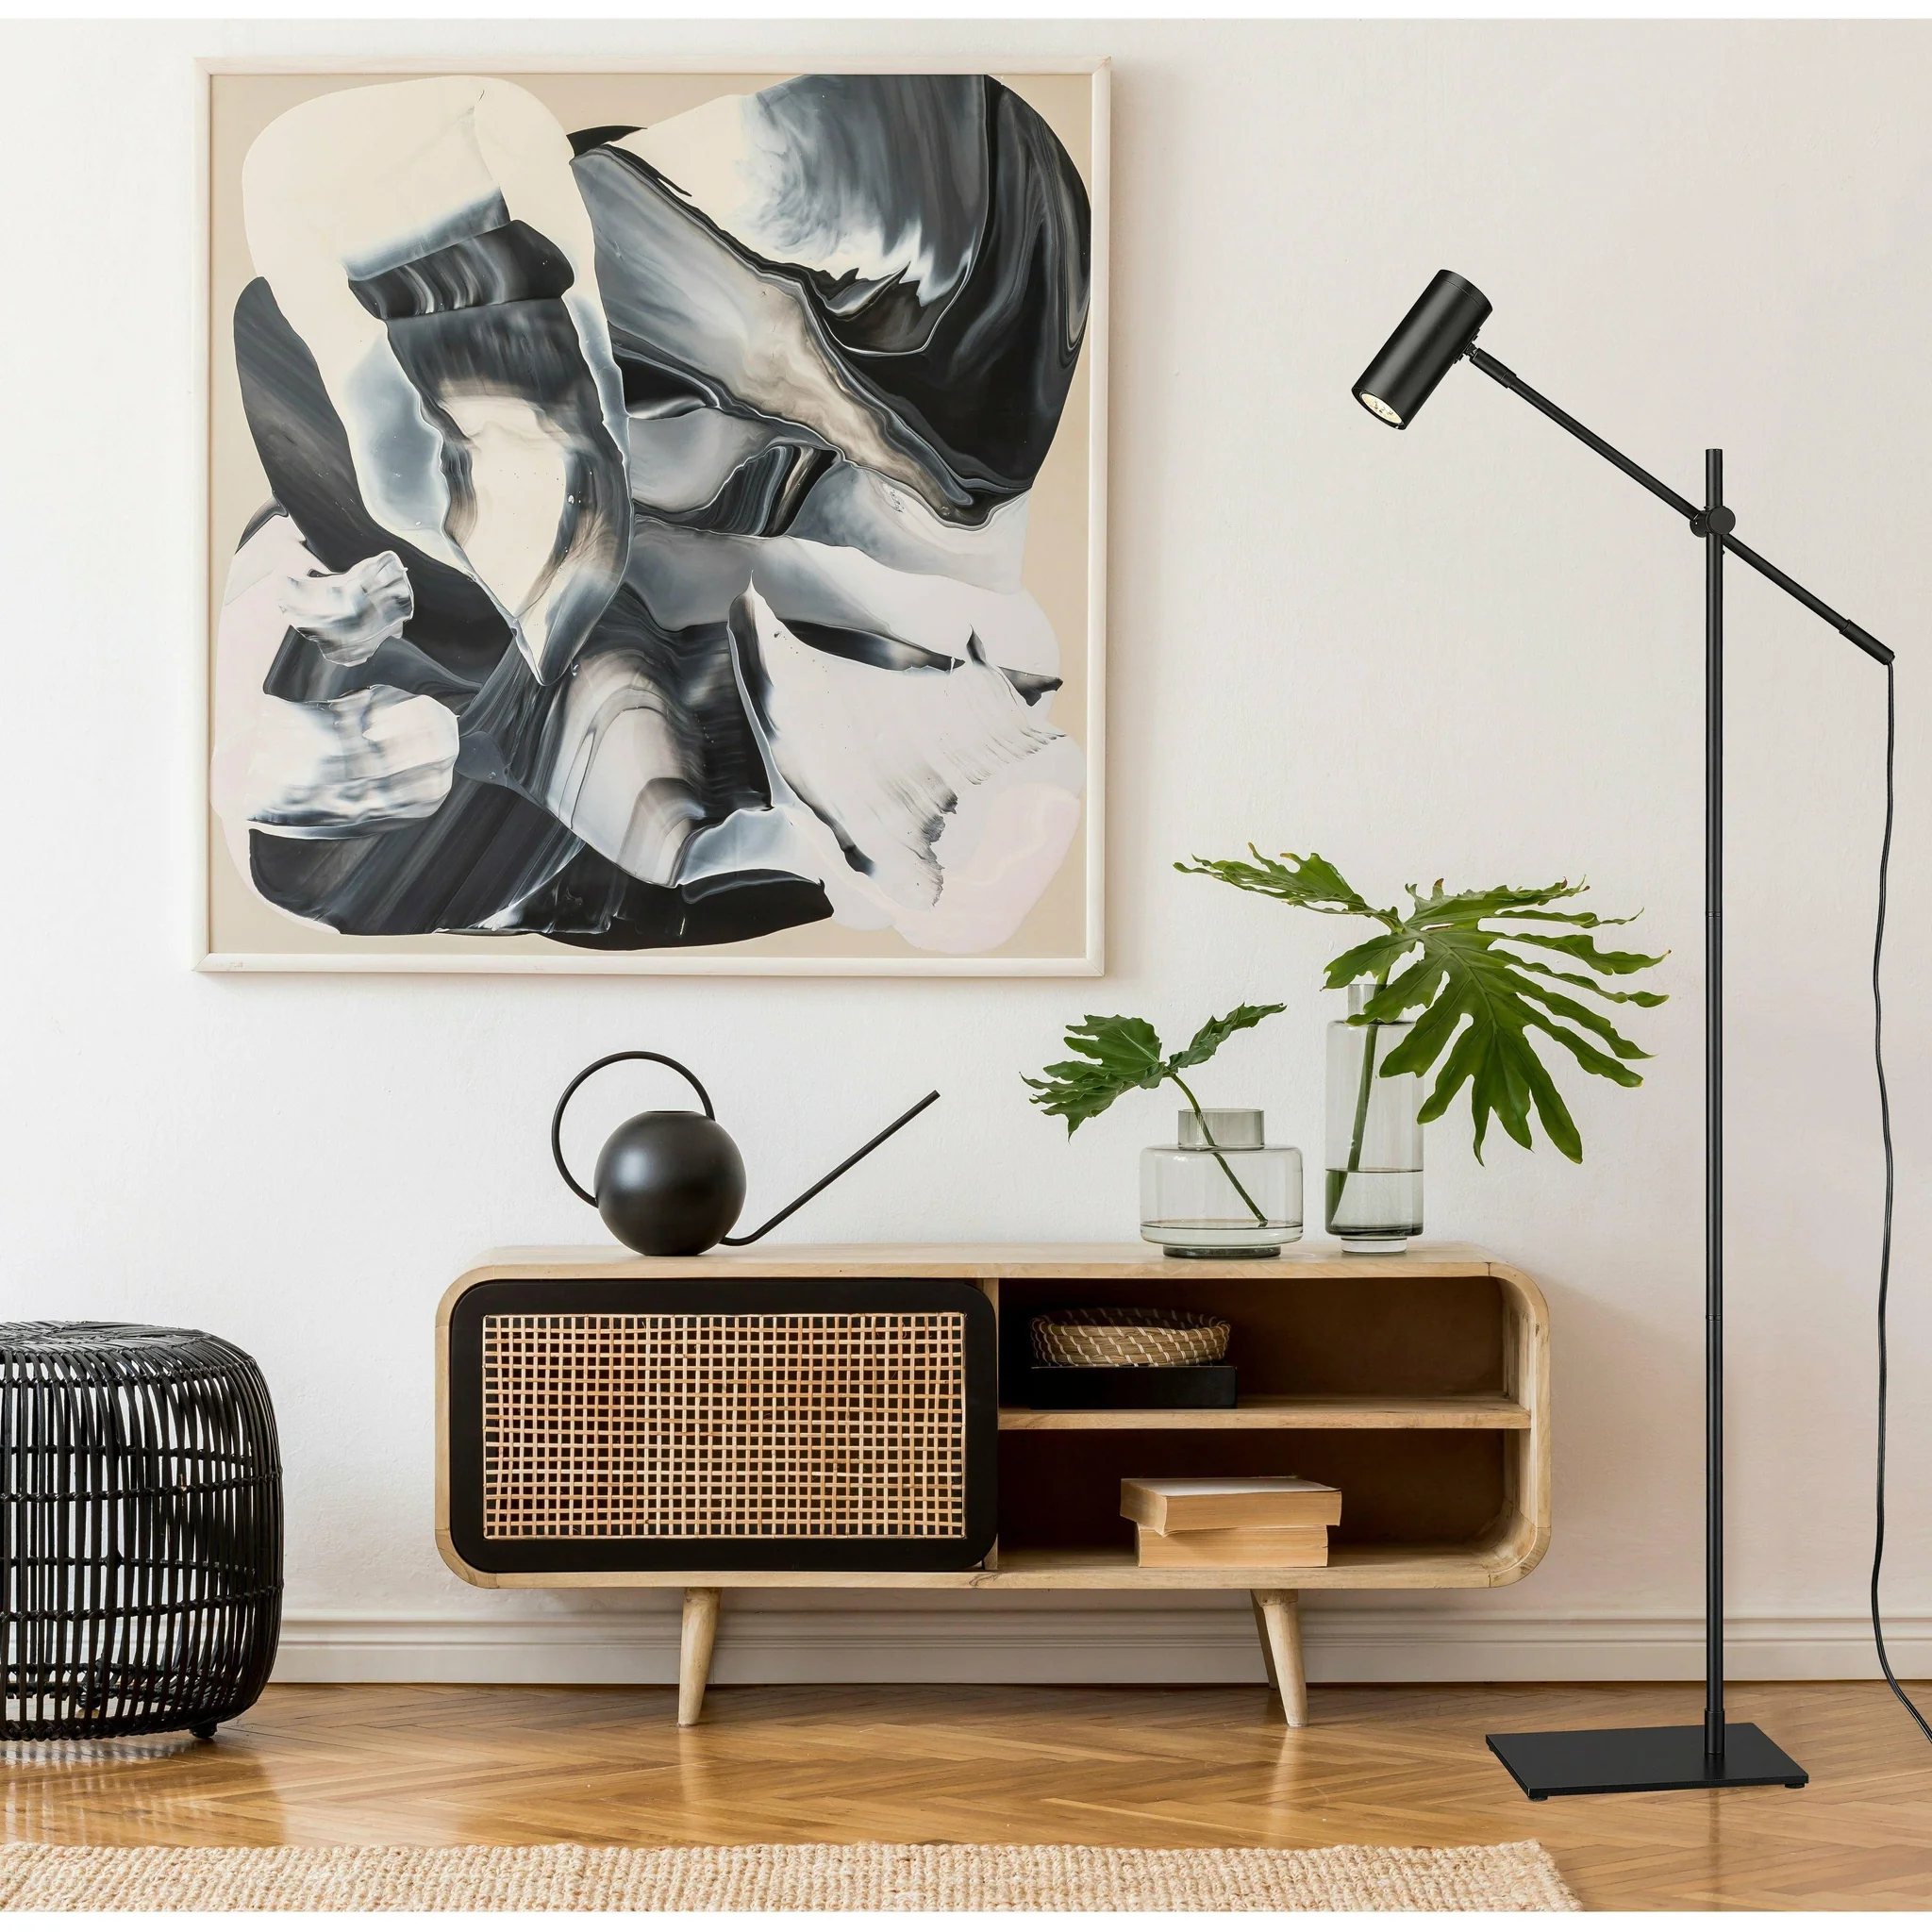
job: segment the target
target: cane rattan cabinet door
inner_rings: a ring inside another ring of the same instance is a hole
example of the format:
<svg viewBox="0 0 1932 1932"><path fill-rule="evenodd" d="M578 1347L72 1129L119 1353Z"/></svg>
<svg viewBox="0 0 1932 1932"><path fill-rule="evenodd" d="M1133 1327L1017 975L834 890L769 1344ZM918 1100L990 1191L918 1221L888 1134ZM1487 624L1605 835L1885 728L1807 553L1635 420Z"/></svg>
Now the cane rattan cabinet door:
<svg viewBox="0 0 1932 1932"><path fill-rule="evenodd" d="M691 1279L638 1281L500 1280L475 1283L450 1310L446 1365L449 1536L460 1558L486 1574L627 1571L970 1569L987 1555L996 1528L997 1416L994 1315L973 1281L897 1279L824 1281Z"/></svg>

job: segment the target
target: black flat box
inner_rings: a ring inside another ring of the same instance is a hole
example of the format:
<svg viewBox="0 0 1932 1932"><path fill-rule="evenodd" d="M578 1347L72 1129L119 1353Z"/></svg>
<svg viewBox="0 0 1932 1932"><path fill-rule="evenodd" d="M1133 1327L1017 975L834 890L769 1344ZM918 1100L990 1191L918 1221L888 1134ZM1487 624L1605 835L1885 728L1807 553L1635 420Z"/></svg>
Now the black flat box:
<svg viewBox="0 0 1932 1932"><path fill-rule="evenodd" d="M1032 1364L1024 1367L1020 1389L1010 1394L1014 1406L1043 1409L1176 1408L1234 1408L1237 1405L1237 1368L1225 1362L1171 1367L1080 1368Z"/></svg>

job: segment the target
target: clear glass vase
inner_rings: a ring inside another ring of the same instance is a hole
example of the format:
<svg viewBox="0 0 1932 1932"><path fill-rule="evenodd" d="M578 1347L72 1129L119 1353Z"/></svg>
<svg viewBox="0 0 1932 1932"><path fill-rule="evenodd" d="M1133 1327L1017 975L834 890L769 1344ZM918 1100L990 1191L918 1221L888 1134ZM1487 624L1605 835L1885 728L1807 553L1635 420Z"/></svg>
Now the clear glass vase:
<svg viewBox="0 0 1932 1932"><path fill-rule="evenodd" d="M1186 1108L1178 1113L1176 1144L1143 1149L1141 1172L1141 1230L1143 1240L1161 1244L1168 1256L1185 1258L1275 1257L1282 1242L1299 1240L1303 1229L1303 1170L1299 1149L1266 1145L1261 1108Z"/></svg>
<svg viewBox="0 0 1932 1932"><path fill-rule="evenodd" d="M1408 1239L1423 1232L1423 1134L1419 1121L1420 1081L1414 1074L1384 1075L1380 1070L1387 1056L1410 1035L1411 1022L1381 1023L1359 1025L1338 1020L1327 1027L1324 1226L1351 1253L1402 1252ZM1359 1014L1376 988L1366 982L1350 987L1350 1015Z"/></svg>

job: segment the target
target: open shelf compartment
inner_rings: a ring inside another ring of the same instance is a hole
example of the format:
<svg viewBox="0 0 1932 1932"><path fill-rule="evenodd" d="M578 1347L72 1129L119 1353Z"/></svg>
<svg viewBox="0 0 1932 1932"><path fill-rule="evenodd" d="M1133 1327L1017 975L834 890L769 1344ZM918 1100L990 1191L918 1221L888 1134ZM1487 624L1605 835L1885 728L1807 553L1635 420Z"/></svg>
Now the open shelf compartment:
<svg viewBox="0 0 1932 1932"><path fill-rule="evenodd" d="M1069 1307L1155 1307L1221 1316L1232 1325L1228 1357L1240 1371L1241 1399L1235 1409L1041 1409L1002 1400L1000 1541L995 1560L1003 1578L1079 1577L1099 1588L1138 1576L1141 1587L1315 1587L1486 1584L1522 1574L1541 1555L1545 1435L1541 1298L1523 1279L1487 1266L1382 1274L1310 1262L1260 1278L1203 1262L1163 1278L1002 1276L986 1284L1000 1312L1002 1389L1024 1390L1033 1316ZM1331 1535L1328 1565L1310 1571L1140 1571L1131 1526L1118 1512L1124 1476L1294 1475L1329 1483L1343 1492L1342 1523Z"/></svg>

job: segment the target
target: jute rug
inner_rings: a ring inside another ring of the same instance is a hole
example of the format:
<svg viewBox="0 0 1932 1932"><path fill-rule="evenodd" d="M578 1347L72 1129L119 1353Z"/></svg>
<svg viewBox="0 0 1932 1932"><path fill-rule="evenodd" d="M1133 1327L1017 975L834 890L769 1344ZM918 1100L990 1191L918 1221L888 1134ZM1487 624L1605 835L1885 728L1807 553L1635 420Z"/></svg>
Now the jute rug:
<svg viewBox="0 0 1932 1932"><path fill-rule="evenodd" d="M1167 1850L957 1844L762 1844L641 1849L550 1844L528 1847L391 1847L214 1849L0 1846L0 1909L18 1910L1343 1910L1539 1911L1580 1909L1547 1854L1535 1841L1432 1850L1352 1845L1312 1850L1220 1849Z"/></svg>

